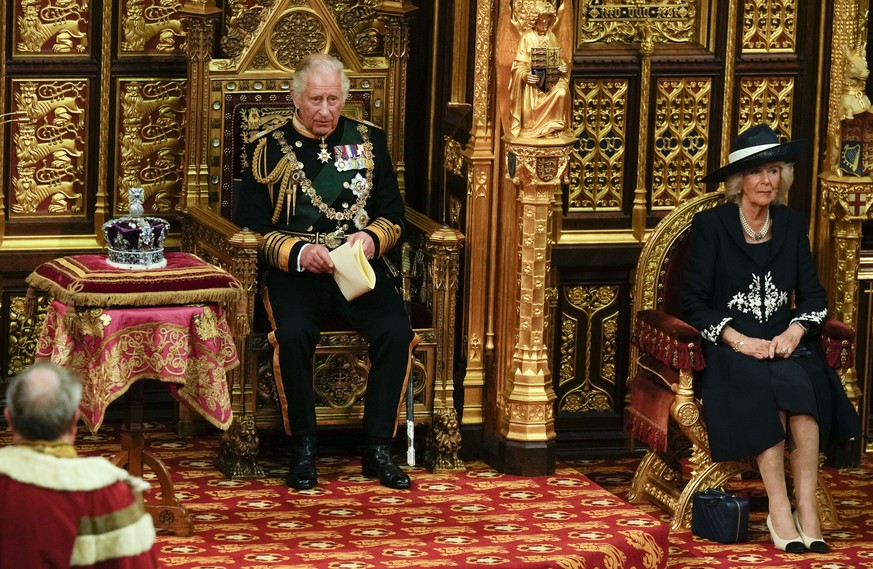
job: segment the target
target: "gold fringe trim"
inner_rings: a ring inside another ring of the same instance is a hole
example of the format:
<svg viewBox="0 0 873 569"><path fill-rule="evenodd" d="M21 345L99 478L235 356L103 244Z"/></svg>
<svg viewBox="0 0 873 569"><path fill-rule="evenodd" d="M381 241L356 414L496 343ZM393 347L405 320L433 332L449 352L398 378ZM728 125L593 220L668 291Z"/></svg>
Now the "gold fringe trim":
<svg viewBox="0 0 873 569"><path fill-rule="evenodd" d="M243 297L242 289L222 288L216 288L196 289L188 291L95 293L68 290L47 278L33 273L26 278L27 283L34 287L47 292L64 304L76 306L108 307L115 306L153 306L194 304L214 302L219 303L232 303L239 302Z"/></svg>

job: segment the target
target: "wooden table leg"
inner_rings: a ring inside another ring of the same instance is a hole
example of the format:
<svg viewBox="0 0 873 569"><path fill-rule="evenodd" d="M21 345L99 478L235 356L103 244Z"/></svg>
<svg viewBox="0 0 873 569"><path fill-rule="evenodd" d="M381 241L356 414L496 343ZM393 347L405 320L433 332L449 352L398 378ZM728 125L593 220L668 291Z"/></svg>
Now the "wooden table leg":
<svg viewBox="0 0 873 569"><path fill-rule="evenodd" d="M143 422L143 387L139 380L132 384L125 397L126 401L125 421L122 427L121 451L111 461L121 468L126 468L131 475L142 477L144 465L149 467L156 476L160 485L161 495L161 503L145 501L145 508L151 514L156 529L165 529L177 536L189 536L193 534L193 522L185 507L181 505L175 496L173 483L169 473L164 464L155 456L144 449Z"/></svg>

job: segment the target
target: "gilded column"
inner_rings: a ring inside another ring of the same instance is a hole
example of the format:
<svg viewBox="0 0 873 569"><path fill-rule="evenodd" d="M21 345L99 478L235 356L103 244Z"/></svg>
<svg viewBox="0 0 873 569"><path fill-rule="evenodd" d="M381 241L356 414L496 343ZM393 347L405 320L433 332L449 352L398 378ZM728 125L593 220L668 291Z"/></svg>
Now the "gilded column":
<svg viewBox="0 0 873 569"><path fill-rule="evenodd" d="M552 215L556 188L566 174L573 138L560 136L533 140L506 140L507 177L517 188L517 205L520 230L517 244L518 266L515 324L515 344L501 399L503 411L499 434L508 441L520 441L526 443L545 443L555 438L553 408L555 394L552 385L549 359L548 318ZM554 460L548 459L538 464L516 465L519 473L532 474L531 468L543 474L554 471ZM508 472L514 469L514 462L510 460L505 464Z"/></svg>
<svg viewBox="0 0 873 569"><path fill-rule="evenodd" d="M455 317L457 304L459 255L463 240L462 234L456 230L444 226L430 235L426 246L433 259L430 277L434 290L432 311L437 319L433 324L437 335L436 374L434 385L433 427L430 431L425 460L426 467L433 472L462 470L466 467L457 452L460 447L459 419L454 404L454 382L453 371L455 340Z"/></svg>
<svg viewBox="0 0 873 569"><path fill-rule="evenodd" d="M651 28L648 24L642 24L640 28L640 52L642 63L640 86L640 114L637 179L637 183L634 193L632 213L632 228L634 237L640 242L644 241L645 233L647 207L646 203L647 191L645 183L646 177L647 144L649 137L649 105L651 74L651 57L654 50L653 34Z"/></svg>
<svg viewBox="0 0 873 569"><path fill-rule="evenodd" d="M406 0L390 2L383 2L378 9L387 28L385 50L389 63L386 90L388 108L394 111L386 113L387 121L385 128L389 146L395 159L394 163L401 192L405 195L405 166L404 155L407 78L407 70L409 58L409 13L417 9Z"/></svg>
<svg viewBox="0 0 873 569"><path fill-rule="evenodd" d="M829 279L825 286L830 292L830 316L852 326L856 326L858 316L857 311L859 294L857 276L860 263L859 255L862 233L862 223L872 218L870 204L873 199L873 180L869 177L849 177L839 176L832 173L826 173L821 176L822 190L822 211L833 223L830 248L831 270L827 274ZM855 367L839 372L848 396L857 407L860 403L862 394L858 386Z"/></svg>
<svg viewBox="0 0 873 569"><path fill-rule="evenodd" d="M494 350L494 315L490 307L494 297L495 269L496 255L489 255L490 243L496 243L496 224L491 223L495 173L494 122L491 118L492 108L489 87L492 80L492 68L490 61L492 51L493 7L491 2L476 2L476 40L474 56L473 119L471 138L463 153L469 165L467 172L465 268L466 281L464 285L464 328L466 332L465 357L467 364L463 381L464 392L462 418L465 426L482 425L484 420L485 355Z"/></svg>
<svg viewBox="0 0 873 569"><path fill-rule="evenodd" d="M214 42L214 28L221 10L214 5L214 0L187 0L179 11L186 30L187 38L185 50L188 61L187 71L187 111L186 156L186 169L180 201L180 205L183 209L192 203L208 206L209 186L209 173L206 144L209 139L208 113L210 76L208 68Z"/></svg>
<svg viewBox="0 0 873 569"><path fill-rule="evenodd" d="M828 105L827 139L828 145L824 163L825 171L821 176L821 211L831 222L830 231L824 224L818 234L817 248L820 253L820 274L827 279L825 286L829 293L829 311L831 316L857 328L857 311L859 296L857 276L860 263L859 257L863 222L871 218L869 205L873 195L873 179L867 176L845 175L842 153L850 154L852 149L844 148L847 125L851 130L854 115L870 111L870 103L864 90L868 73L865 48L867 40L867 2L855 0L836 0L833 6L833 23L830 51L830 85ZM857 370L853 367L839 372L849 398L857 407L862 402L856 374Z"/></svg>

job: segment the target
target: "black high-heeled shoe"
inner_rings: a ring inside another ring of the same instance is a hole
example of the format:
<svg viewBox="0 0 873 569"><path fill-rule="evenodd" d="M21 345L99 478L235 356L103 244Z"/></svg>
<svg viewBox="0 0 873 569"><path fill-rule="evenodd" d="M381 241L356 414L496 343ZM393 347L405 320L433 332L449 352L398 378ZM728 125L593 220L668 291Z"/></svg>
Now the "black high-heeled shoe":
<svg viewBox="0 0 873 569"><path fill-rule="evenodd" d="M370 477L377 477L382 485L394 489L409 489L411 486L411 478L399 468L393 461L390 454L390 444L386 443L371 443L365 445L362 460L362 475Z"/></svg>
<svg viewBox="0 0 873 569"><path fill-rule="evenodd" d="M810 551L816 553L826 553L829 551L829 547L823 538L813 538L807 535L803 532L796 509L793 513L794 524L805 547Z"/></svg>
<svg viewBox="0 0 873 569"><path fill-rule="evenodd" d="M317 485L316 456L316 438L313 434L292 438L291 447L290 468L285 480L287 485L297 490L305 490L313 488Z"/></svg>

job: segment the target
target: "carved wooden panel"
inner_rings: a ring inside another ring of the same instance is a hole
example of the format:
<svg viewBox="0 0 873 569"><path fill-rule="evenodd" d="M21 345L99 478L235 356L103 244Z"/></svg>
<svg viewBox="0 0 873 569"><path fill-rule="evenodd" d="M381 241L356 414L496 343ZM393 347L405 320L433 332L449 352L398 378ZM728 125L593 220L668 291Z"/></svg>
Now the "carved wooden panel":
<svg viewBox="0 0 873 569"><path fill-rule="evenodd" d="M10 190L8 197L10 219L26 217L84 216L87 209L86 199L88 150L86 146L88 135L88 107L89 79L40 79L12 80L13 112L19 113L21 119L10 124L12 144L7 185Z"/></svg>
<svg viewBox="0 0 873 569"><path fill-rule="evenodd" d="M186 81L182 79L124 79L118 81L117 90L118 94L117 127L118 139L116 156L117 174L113 193L114 215L126 215L128 210L127 196L129 188L140 187L145 189L144 207L147 212L164 213L174 211L179 203L184 172L183 168L186 91Z"/></svg>
<svg viewBox="0 0 873 569"><path fill-rule="evenodd" d="M600 80L575 80L572 86L573 98L571 118L571 127L575 135L579 137L578 149L571 152L569 175L570 182L568 199L569 211L621 211L623 204L624 169L627 156L626 150L628 135L628 81L624 79L604 79Z"/></svg>
<svg viewBox="0 0 873 569"><path fill-rule="evenodd" d="M147 55L151 57L184 56L183 43L185 39L185 32L177 11L183 6L180 0L123 0L119 5L120 14L119 39L119 54L123 56L138 56Z"/></svg>
<svg viewBox="0 0 873 569"><path fill-rule="evenodd" d="M582 285L562 287L558 308L559 312L557 348L556 412L574 414L618 410L624 405L616 391L618 376L616 362L617 352L620 346L618 320L620 301L619 297L620 287L616 285Z"/></svg>
<svg viewBox="0 0 873 569"><path fill-rule="evenodd" d="M68 58L73 57L86 58L90 56L92 42L90 37L91 13L89 0L70 0L63 2L48 0L22 0L18 2L12 2L13 57L23 57Z"/></svg>

